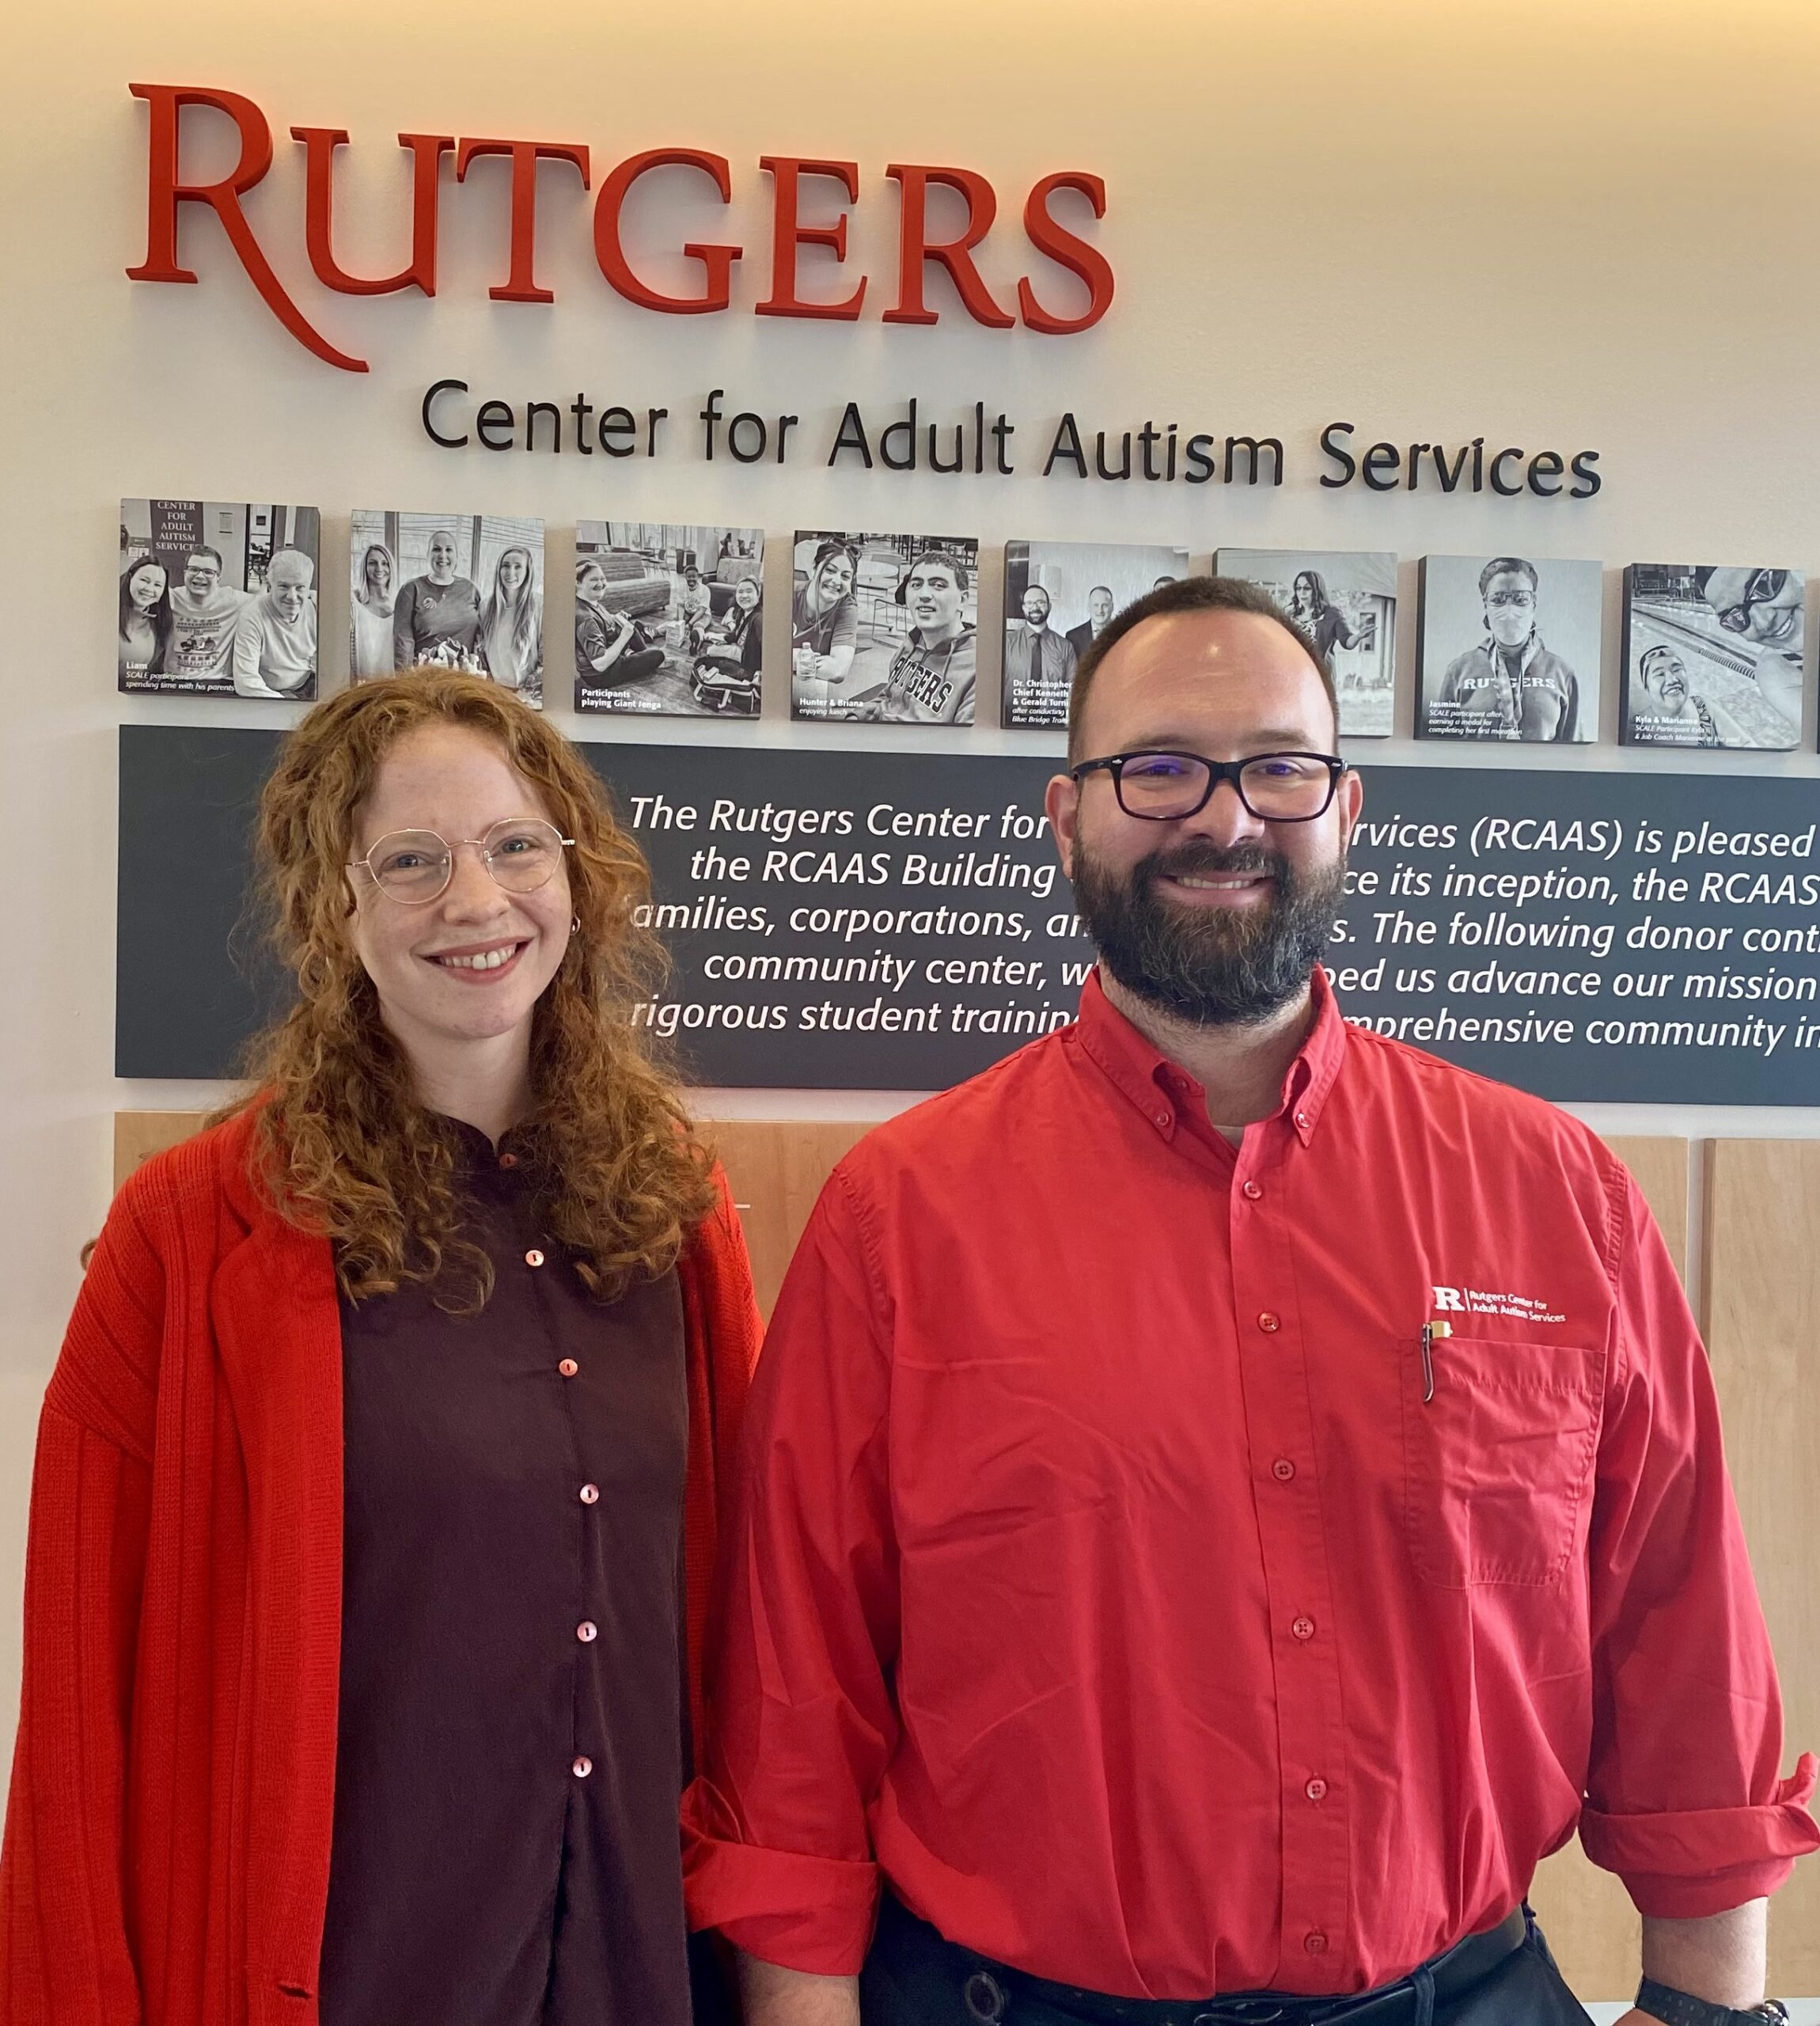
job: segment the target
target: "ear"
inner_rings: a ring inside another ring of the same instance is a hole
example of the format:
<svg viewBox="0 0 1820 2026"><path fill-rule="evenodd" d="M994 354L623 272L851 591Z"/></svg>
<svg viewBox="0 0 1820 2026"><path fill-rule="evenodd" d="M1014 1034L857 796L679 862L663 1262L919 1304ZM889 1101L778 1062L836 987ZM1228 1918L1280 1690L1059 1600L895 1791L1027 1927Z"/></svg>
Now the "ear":
<svg viewBox="0 0 1820 2026"><path fill-rule="evenodd" d="M1079 784L1066 773L1052 777L1045 792L1045 808L1057 848L1064 875L1072 880L1080 790Z"/></svg>

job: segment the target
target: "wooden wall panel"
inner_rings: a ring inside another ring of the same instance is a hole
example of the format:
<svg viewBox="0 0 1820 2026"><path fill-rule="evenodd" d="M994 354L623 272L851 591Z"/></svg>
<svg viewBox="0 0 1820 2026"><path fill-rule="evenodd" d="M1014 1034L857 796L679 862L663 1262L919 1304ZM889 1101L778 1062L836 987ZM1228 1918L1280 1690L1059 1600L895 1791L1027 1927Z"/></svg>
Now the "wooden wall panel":
<svg viewBox="0 0 1820 2026"><path fill-rule="evenodd" d="M1690 1145L1684 1138L1609 1136L1606 1144L1629 1167L1662 1232L1678 1273L1686 1280L1690 1180Z"/></svg>
<svg viewBox="0 0 1820 2026"><path fill-rule="evenodd" d="M1723 1416L1728 1460L1779 1667L1785 1705L1785 1772L1800 1749L1820 1751L1820 1582L1815 1576L1814 1543L1820 1539L1820 1141L1728 1140L1712 1143L1706 1178L1703 1322ZM1820 1857L1807 1858L1772 1905L1771 1992L1820 1994Z"/></svg>
<svg viewBox="0 0 1820 2026"><path fill-rule="evenodd" d="M703 1133L723 1163L741 1216L752 1260L755 1287L761 1310L769 1318L786 1268L822 1186L838 1160L870 1129L866 1122L703 1121Z"/></svg>
<svg viewBox="0 0 1820 2026"><path fill-rule="evenodd" d="M135 1168L151 1155L200 1130L207 1114L198 1111L123 1111L115 1114L113 1144L113 1186L116 1192Z"/></svg>

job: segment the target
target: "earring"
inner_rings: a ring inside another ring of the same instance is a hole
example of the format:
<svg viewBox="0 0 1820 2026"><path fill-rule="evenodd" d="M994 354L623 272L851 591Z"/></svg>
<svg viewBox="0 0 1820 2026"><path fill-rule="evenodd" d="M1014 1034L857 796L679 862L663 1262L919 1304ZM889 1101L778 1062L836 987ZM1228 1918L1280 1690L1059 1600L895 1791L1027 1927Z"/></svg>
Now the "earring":
<svg viewBox="0 0 1820 2026"><path fill-rule="evenodd" d="M572 916L571 922L571 934L578 934L582 928L578 914Z"/></svg>

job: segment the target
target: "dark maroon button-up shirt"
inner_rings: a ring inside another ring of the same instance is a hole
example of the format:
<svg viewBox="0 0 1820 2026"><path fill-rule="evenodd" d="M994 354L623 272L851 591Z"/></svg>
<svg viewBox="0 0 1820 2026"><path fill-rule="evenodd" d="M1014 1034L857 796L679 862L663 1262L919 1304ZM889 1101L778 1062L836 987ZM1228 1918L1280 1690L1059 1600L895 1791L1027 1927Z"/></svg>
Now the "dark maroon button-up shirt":
<svg viewBox="0 0 1820 2026"><path fill-rule="evenodd" d="M324 2026L688 2026L691 2010L676 1810L685 1772L681 1672L681 1524L687 1433L683 1318L673 1273L603 1307L591 1298L537 1216L537 1176L528 1151L456 1125L474 1236L493 1260L496 1286L478 1316L450 1318L420 1285L344 1308L345 1530L341 1693L332 1875L320 1971Z"/></svg>

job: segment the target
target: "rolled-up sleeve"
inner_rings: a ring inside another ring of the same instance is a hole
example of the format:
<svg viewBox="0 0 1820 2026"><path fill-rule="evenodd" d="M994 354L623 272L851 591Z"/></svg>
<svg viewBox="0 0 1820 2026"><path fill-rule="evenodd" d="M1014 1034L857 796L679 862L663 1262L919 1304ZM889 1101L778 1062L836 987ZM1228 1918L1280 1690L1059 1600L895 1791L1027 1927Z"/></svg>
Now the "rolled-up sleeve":
<svg viewBox="0 0 1820 2026"><path fill-rule="evenodd" d="M1707 1358L1662 1238L1633 1183L1629 1189L1618 1270L1617 1338L1591 1538L1594 1728L1580 1838L1591 1859L1618 1874L1643 1914L1671 1918L1704 1918L1776 1890L1798 1857L1820 1848L1820 1831L1809 1812L1818 1767L1811 1753L1782 1778L1783 1716L1776 1671L1723 1458L1716 1398Z"/></svg>
<svg viewBox="0 0 1820 2026"><path fill-rule="evenodd" d="M868 1946L878 1894L868 1815L897 1740L897 1721L889 1682L898 1645L898 1573L889 1512L887 1451L889 1368L865 1208L838 1169L813 1212L780 1295L755 1381L733 1519L723 1548L718 1604L708 1650L708 1729L700 1774L684 1799L684 1877L691 1925L716 1928L749 1954L791 1968L836 1976L857 1973Z"/></svg>

